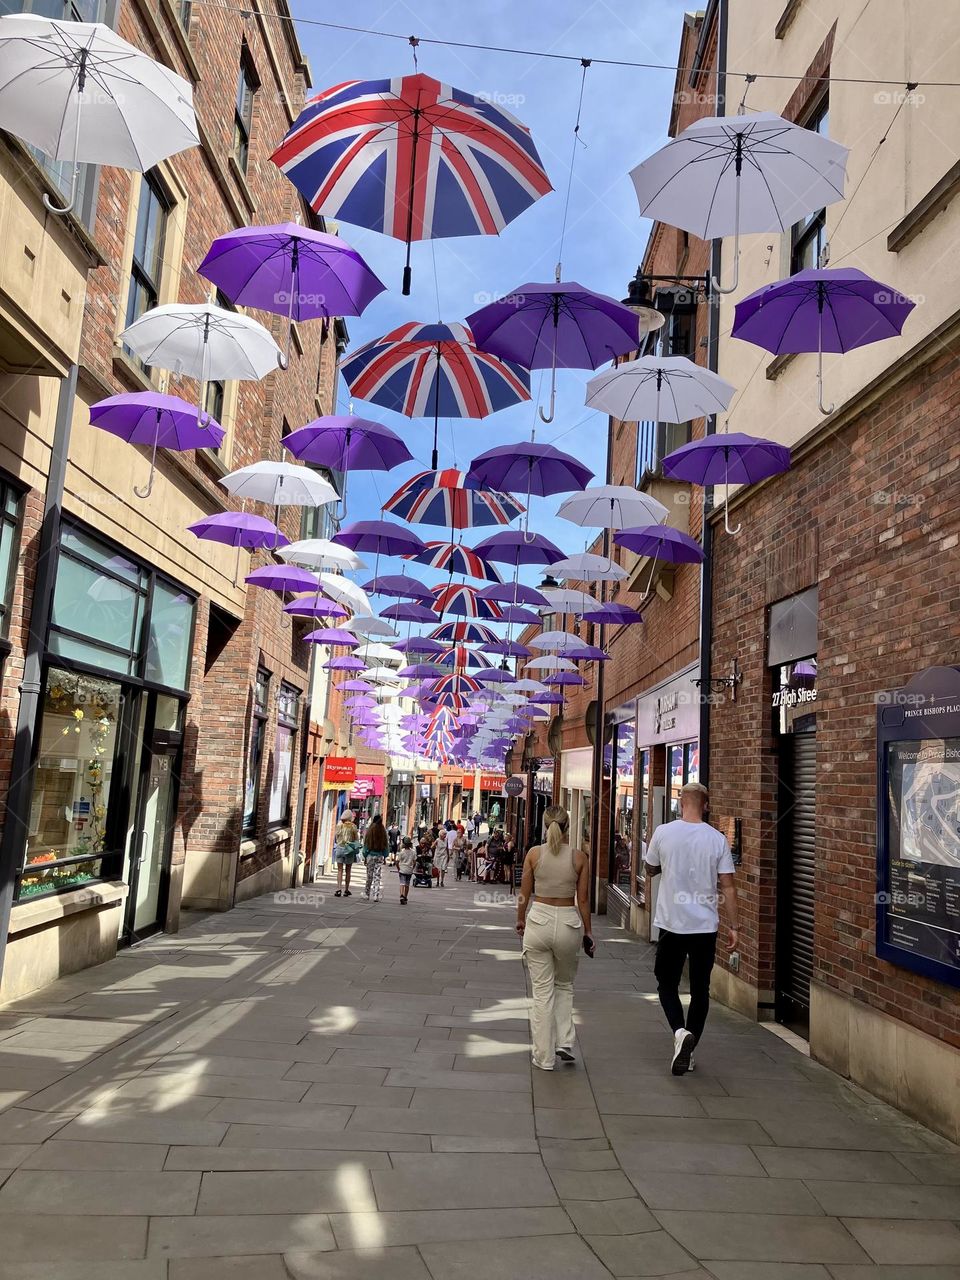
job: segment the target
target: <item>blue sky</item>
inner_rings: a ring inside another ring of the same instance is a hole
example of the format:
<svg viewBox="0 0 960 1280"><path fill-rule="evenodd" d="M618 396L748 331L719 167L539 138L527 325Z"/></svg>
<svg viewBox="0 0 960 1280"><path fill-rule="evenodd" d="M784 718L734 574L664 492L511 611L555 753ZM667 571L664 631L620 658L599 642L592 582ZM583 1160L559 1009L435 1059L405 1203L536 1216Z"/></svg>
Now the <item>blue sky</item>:
<svg viewBox="0 0 960 1280"><path fill-rule="evenodd" d="M405 246L384 236L342 222L341 235L364 255L389 288L360 317L348 320L352 349L405 321L458 321L487 301L527 281L552 280L556 263L581 76L580 64L422 44L418 69L467 91L495 97L529 126L555 190L512 222L500 237L472 237L419 243L413 246L413 290L407 299L399 294ZM563 255L563 276L620 299L643 254L650 225L639 218L628 170L664 140L675 73L595 65L588 69ZM294 0L293 11L299 17L321 16L384 31L563 52L580 57L606 57L675 64L685 6L677 0L520 0L423 0L415 6L366 0L338 10L321 9L311 0ZM298 24L299 39L309 58L316 90L347 79L412 73L413 56L407 43ZM536 436L578 456L603 479L606 418L584 408L584 387L589 371L560 371L556 420L539 428ZM387 473L353 473L349 487L349 519L377 519L382 501L411 473L429 466L432 425L356 401L354 412L388 423L404 437L418 462ZM541 373L532 373L533 401L480 420L443 420L440 431L440 465L466 467L473 456L491 446L529 438ZM531 524L571 553L583 548L591 533L553 516L562 496L532 502ZM341 379L338 411L347 412L348 392ZM443 532L418 525L421 537L440 537ZM477 542L485 531L466 531L464 542Z"/></svg>

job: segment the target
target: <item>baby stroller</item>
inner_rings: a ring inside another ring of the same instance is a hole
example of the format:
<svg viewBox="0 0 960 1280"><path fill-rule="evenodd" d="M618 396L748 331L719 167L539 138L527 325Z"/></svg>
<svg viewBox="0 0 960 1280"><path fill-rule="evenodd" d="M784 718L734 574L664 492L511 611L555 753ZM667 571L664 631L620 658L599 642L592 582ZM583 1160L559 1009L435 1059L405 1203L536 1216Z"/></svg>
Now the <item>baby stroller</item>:
<svg viewBox="0 0 960 1280"><path fill-rule="evenodd" d="M433 858L432 853L418 853L416 860L413 881L414 886L431 888L433 884Z"/></svg>
<svg viewBox="0 0 960 1280"><path fill-rule="evenodd" d="M460 850L457 854L456 859L455 872L457 881L461 880L464 875L468 875L469 871L469 857L466 850Z"/></svg>

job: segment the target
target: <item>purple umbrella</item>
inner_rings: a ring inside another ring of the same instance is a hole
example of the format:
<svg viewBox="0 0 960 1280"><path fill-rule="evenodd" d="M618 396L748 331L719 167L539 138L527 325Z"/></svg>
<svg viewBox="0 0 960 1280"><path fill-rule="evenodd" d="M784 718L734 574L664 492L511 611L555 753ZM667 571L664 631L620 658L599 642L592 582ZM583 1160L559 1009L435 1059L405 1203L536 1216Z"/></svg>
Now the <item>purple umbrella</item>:
<svg viewBox="0 0 960 1280"><path fill-rule="evenodd" d="M495 640L482 645L481 648L484 652L500 654L509 657L529 657L532 651L521 643L509 640Z"/></svg>
<svg viewBox="0 0 960 1280"><path fill-rule="evenodd" d="M636 350L640 344L640 321L636 312L607 296L592 291L575 282L528 283L469 316L467 322L480 349L518 363L526 369L551 368L550 413L545 415L541 407L538 413L544 422L552 421L555 409L557 368L597 368L614 357Z"/></svg>
<svg viewBox="0 0 960 1280"><path fill-rule="evenodd" d="M346 473L352 470L387 471L411 459L412 455L399 435L383 424L351 415L322 417L292 432L283 441L285 448L301 461L312 465L323 466L332 471L345 473L341 490L341 504L345 510L346 487Z"/></svg>
<svg viewBox="0 0 960 1280"><path fill-rule="evenodd" d="M295 592L310 591L319 592L317 577L306 570L292 565L266 565L251 572L245 579L246 583L269 590L281 592Z"/></svg>
<svg viewBox="0 0 960 1280"><path fill-rule="evenodd" d="M732 336L749 341L774 354L816 352L818 356L818 405L824 415L831 413L834 407L823 404L822 352L842 353L866 344L899 335L906 319L916 304L911 299L854 268L806 269L750 294L736 305Z"/></svg>
<svg viewBox="0 0 960 1280"><path fill-rule="evenodd" d="M558 686L581 686L586 683L585 678L575 672L564 671L548 674L545 679L545 683Z"/></svg>
<svg viewBox="0 0 960 1280"><path fill-rule="evenodd" d="M491 668L480 672L474 677L479 681L485 684L494 684L498 683L503 684L516 682L517 677L507 670L499 668Z"/></svg>
<svg viewBox="0 0 960 1280"><path fill-rule="evenodd" d="M186 527L199 538L224 544L232 547L251 549L288 545L289 541L278 529L273 522L263 517L242 512L228 511L206 517Z"/></svg>
<svg viewBox="0 0 960 1280"><path fill-rule="evenodd" d="M380 616L384 619L401 622L436 622L437 614L433 609L425 605L412 602L402 602L387 607L382 610Z"/></svg>
<svg viewBox="0 0 960 1280"><path fill-rule="evenodd" d="M333 686L338 690L344 692L348 692L369 693L375 691L375 686L368 682L361 679L351 679Z"/></svg>
<svg viewBox="0 0 960 1280"><path fill-rule="evenodd" d="M349 616L348 611L336 602L320 598L314 593L309 599L303 598L291 601L283 606L284 613L300 617L342 619Z"/></svg>
<svg viewBox="0 0 960 1280"><path fill-rule="evenodd" d="M412 576L404 573L389 575L380 575L363 584L363 590L369 593L374 593L417 601L433 603L433 592L424 583Z"/></svg>
<svg viewBox="0 0 960 1280"><path fill-rule="evenodd" d="M614 533L614 542L641 556L649 556L651 560L650 577L643 595L650 593L657 559L672 563L699 563L703 561L704 554L700 544L688 534L665 525L647 525L620 530Z"/></svg>
<svg viewBox="0 0 960 1280"><path fill-rule="evenodd" d="M141 498L148 498L153 488L157 448L165 448L180 451L209 447L216 448L223 442L224 429L211 418L202 427L198 424L196 407L179 398L152 391L142 391L111 396L89 407L90 423L132 444L151 446L150 474L145 488L134 487L134 493Z"/></svg>
<svg viewBox="0 0 960 1280"><path fill-rule="evenodd" d="M390 647L401 652L412 653L436 654L443 652L447 646L437 639L423 636L415 636L393 643Z"/></svg>
<svg viewBox="0 0 960 1280"><path fill-rule="evenodd" d="M333 646L356 647L360 642L359 638L353 633L342 628L320 628L306 634L303 638L307 641Z"/></svg>
<svg viewBox="0 0 960 1280"><path fill-rule="evenodd" d="M536 589L517 582L497 584L478 590L477 594L478 598L517 605L531 605L537 608L548 607L549 603L545 596Z"/></svg>
<svg viewBox="0 0 960 1280"><path fill-rule="evenodd" d="M380 555L415 556L425 549L425 543L413 532L396 523L382 520L356 521L334 535L332 541L351 550L374 552L379 560Z"/></svg>
<svg viewBox="0 0 960 1280"><path fill-rule="evenodd" d="M218 286L233 303L287 316L287 336L282 368L287 368L292 321L359 315L385 287L358 252L338 237L293 222L276 225L239 227L215 239L197 271Z"/></svg>
<svg viewBox="0 0 960 1280"><path fill-rule="evenodd" d="M396 673L403 678L420 680L438 677L443 674L443 668L435 664L427 663L418 663L404 667Z"/></svg>
<svg viewBox="0 0 960 1280"><path fill-rule="evenodd" d="M363 694L355 694L351 696L343 699L343 706L350 708L372 708L379 705L375 699Z"/></svg>
<svg viewBox="0 0 960 1280"><path fill-rule="evenodd" d="M537 700L538 704L545 705L563 705L564 701L562 693L554 691L538 696Z"/></svg>
<svg viewBox="0 0 960 1280"><path fill-rule="evenodd" d="M597 646L583 644L585 645L563 649L563 656L573 661L607 661L611 657L607 652Z"/></svg>
<svg viewBox="0 0 960 1280"><path fill-rule="evenodd" d="M543 535L535 533L531 535L520 531L508 530L489 536L474 547L475 552L488 561L506 563L516 566L523 564L549 565L563 559L565 553Z"/></svg>
<svg viewBox="0 0 960 1280"><path fill-rule="evenodd" d="M615 602L609 602L604 604L598 604L597 608L583 613L581 617L583 621L591 622L600 624L625 625L642 622L641 614L632 607Z"/></svg>
<svg viewBox="0 0 960 1280"><path fill-rule="evenodd" d="M366 669L367 665L362 659L350 655L348 656L341 656L333 658L323 665L323 669L334 671L361 671Z"/></svg>
<svg viewBox="0 0 960 1280"><path fill-rule="evenodd" d="M553 494L583 489L594 474L574 457L548 444L538 444L532 441L498 446L485 452L472 460L468 473L468 481L475 481L483 487L512 492L526 491L527 498L524 516L524 533L529 529L530 496L549 496Z"/></svg>
<svg viewBox="0 0 960 1280"><path fill-rule="evenodd" d="M506 605L502 610L500 621L506 622L510 624L519 624L524 625L541 623L540 615L531 610L520 606Z"/></svg>
<svg viewBox="0 0 960 1280"><path fill-rule="evenodd" d="M789 448L772 441L740 433L723 433L706 436L683 446L662 459L663 476L703 485L723 483L728 491L729 483L750 484L789 469L791 457ZM728 533L737 533L741 526L732 529L729 524L727 491L724 507L725 527Z"/></svg>

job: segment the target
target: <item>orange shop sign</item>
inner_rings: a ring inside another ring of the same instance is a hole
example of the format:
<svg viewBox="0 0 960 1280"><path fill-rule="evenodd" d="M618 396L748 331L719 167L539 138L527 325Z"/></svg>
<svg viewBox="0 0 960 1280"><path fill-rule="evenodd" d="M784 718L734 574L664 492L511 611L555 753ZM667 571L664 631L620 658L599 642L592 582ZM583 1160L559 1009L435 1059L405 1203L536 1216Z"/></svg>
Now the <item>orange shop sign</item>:
<svg viewBox="0 0 960 1280"><path fill-rule="evenodd" d="M480 773L479 778L481 791L492 792L501 792L506 780L504 774L486 773ZM474 775L465 773L462 784L463 789L472 791L474 787Z"/></svg>
<svg viewBox="0 0 960 1280"><path fill-rule="evenodd" d="M347 786L352 786L356 779L356 758L350 757L328 757L324 764L323 782L325 788L341 788Z"/></svg>

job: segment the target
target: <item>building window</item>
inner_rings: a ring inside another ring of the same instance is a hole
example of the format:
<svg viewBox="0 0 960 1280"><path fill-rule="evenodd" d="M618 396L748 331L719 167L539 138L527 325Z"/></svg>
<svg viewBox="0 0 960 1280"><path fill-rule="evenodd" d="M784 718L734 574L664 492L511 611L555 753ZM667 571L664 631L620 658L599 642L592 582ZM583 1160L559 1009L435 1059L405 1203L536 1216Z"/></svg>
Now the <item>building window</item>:
<svg viewBox="0 0 960 1280"><path fill-rule="evenodd" d="M640 485L645 476L658 474L664 457L691 440L691 423L659 423L648 420L638 423L637 450L637 466L636 485Z"/></svg>
<svg viewBox="0 0 960 1280"><path fill-rule="evenodd" d="M157 178L150 172L142 176L135 231L125 324L125 328L159 303L166 223L171 204ZM138 361L145 370L147 366Z"/></svg>
<svg viewBox="0 0 960 1280"><path fill-rule="evenodd" d="M247 173L253 118L254 97L259 85L246 44L244 44L241 53L235 108L233 155L242 172Z"/></svg>
<svg viewBox="0 0 960 1280"><path fill-rule="evenodd" d="M9 632L10 608L17 567L21 508L21 494L0 479L0 640L5 640Z"/></svg>
<svg viewBox="0 0 960 1280"><path fill-rule="evenodd" d="M326 504L319 507L312 507L306 506L302 508L301 531L301 539L330 539L338 532L339 525L333 510L333 504Z"/></svg>
<svg viewBox="0 0 960 1280"><path fill-rule="evenodd" d="M178 7L178 16L180 24L184 32L189 32L190 23L192 15L192 4L191 0L180 0Z"/></svg>
<svg viewBox="0 0 960 1280"><path fill-rule="evenodd" d="M681 744L675 744L667 748L667 759L669 794L669 820L680 818L680 789L688 782L698 781L699 769L699 752L698 743L694 741Z"/></svg>
<svg viewBox="0 0 960 1280"><path fill-rule="evenodd" d="M269 800L268 823L272 826L285 824L290 818L290 797L295 743L299 720L299 691L286 683L281 683L278 698L277 725L274 748L273 773Z"/></svg>
<svg viewBox="0 0 960 1280"><path fill-rule="evenodd" d="M110 873L104 864L117 857L109 826L110 802L114 778L119 777L118 758L119 725L125 696L119 682L53 667L47 671L25 860L17 895L22 900L70 888Z"/></svg>
<svg viewBox="0 0 960 1280"><path fill-rule="evenodd" d="M823 264L823 256L826 245L826 209L821 209L801 220L791 228L790 275L805 269L817 269ZM826 136L828 132L829 110L828 96L824 95L804 122L804 127Z"/></svg>
<svg viewBox="0 0 960 1280"><path fill-rule="evenodd" d="M268 717L270 673L261 668L257 673L254 689L252 718L248 756L243 819L243 833L250 836L255 830L260 787L260 777L266 721Z"/></svg>

